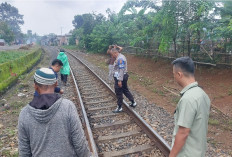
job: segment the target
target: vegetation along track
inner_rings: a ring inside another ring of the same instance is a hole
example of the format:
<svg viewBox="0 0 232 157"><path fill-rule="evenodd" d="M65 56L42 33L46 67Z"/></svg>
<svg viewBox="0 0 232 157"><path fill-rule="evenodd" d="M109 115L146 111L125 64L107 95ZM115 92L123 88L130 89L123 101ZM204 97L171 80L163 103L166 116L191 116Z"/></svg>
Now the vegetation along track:
<svg viewBox="0 0 232 157"><path fill-rule="evenodd" d="M79 106L81 111L84 128L88 141L91 150L94 156L103 156L107 157L116 156L134 157L141 156L146 156L157 157L168 156L170 149L169 145L156 132L124 101L123 108L123 112L116 114L111 112L117 107L115 94L109 86L97 75L86 65L72 53L68 52L70 63L72 69L71 71L75 86L77 91L79 102Z"/></svg>

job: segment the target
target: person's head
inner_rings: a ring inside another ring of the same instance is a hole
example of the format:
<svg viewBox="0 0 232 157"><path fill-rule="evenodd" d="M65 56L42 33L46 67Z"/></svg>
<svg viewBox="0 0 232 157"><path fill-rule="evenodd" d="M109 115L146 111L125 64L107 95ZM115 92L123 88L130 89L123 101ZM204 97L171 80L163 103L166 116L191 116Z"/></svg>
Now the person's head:
<svg viewBox="0 0 232 157"><path fill-rule="evenodd" d="M59 72L61 68L63 65L62 61L58 59L54 59L52 62L52 67L51 65L52 69L56 72Z"/></svg>
<svg viewBox="0 0 232 157"><path fill-rule="evenodd" d="M54 73L51 69L47 68L43 68L36 70L36 71L34 75L34 87L36 91L40 94L43 94L54 93L54 89L57 85L57 81L56 77Z"/></svg>
<svg viewBox="0 0 232 157"><path fill-rule="evenodd" d="M118 54L119 56L119 51L115 48L112 48L111 51L113 57L116 58L117 58Z"/></svg>
<svg viewBox="0 0 232 157"><path fill-rule="evenodd" d="M173 68L173 72L174 78L179 85L183 86L188 82L190 82L195 81L194 74L195 71L194 64L193 60L189 57L182 57L178 58L172 62Z"/></svg>
<svg viewBox="0 0 232 157"><path fill-rule="evenodd" d="M66 51L62 48L61 47L60 52L64 52Z"/></svg>

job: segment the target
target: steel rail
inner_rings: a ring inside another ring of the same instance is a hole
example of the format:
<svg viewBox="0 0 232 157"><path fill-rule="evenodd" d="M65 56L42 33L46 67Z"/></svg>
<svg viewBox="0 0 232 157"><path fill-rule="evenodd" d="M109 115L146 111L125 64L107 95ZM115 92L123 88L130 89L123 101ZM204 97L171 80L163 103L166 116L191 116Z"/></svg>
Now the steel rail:
<svg viewBox="0 0 232 157"><path fill-rule="evenodd" d="M87 134L87 138L90 149L91 153L92 151L92 156L94 157L98 157L98 154L95 141L94 140L92 132L88 118L85 109L79 89L77 84L76 81L75 77L72 71L72 68L70 68L71 76L72 74L73 81L75 85L76 91L78 96L81 109L84 120L84 128L85 126L84 130L86 130Z"/></svg>
<svg viewBox="0 0 232 157"><path fill-rule="evenodd" d="M126 113L129 114L140 127L144 129L143 130L149 137L154 143L154 145L158 147L165 156L168 157L170 153L171 148L165 140L149 125L138 113L133 110L129 106L126 102L127 101L123 100L123 109L126 110ZM68 53L81 63L81 64L85 66L89 72L90 72L100 81L106 86L108 91L110 91L111 94L115 99L116 97L115 93L107 83L102 79L93 71L90 69L88 65L87 65L82 61L74 55L72 53L68 52Z"/></svg>

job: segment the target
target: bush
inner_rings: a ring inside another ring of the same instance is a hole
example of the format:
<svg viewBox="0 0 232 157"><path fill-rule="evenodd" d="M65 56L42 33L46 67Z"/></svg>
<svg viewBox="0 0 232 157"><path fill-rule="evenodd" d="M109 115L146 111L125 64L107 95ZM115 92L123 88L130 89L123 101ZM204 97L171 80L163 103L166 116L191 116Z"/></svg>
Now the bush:
<svg viewBox="0 0 232 157"><path fill-rule="evenodd" d="M41 49L37 49L32 52L28 53L28 54L21 57L17 59L6 62L2 64L0 64L0 94L4 92L9 86L17 80L19 76L26 72L33 67L33 66L40 58L42 54L42 49L40 48Z"/></svg>
<svg viewBox="0 0 232 157"><path fill-rule="evenodd" d="M61 47L63 48L73 50L78 50L78 46L76 45L65 45Z"/></svg>
<svg viewBox="0 0 232 157"><path fill-rule="evenodd" d="M28 54L29 52L30 51L20 50L16 50L18 51L14 50L15 51L10 50L11 51L4 51L0 52L0 64L2 64L10 61L11 60L15 60L13 59L19 58Z"/></svg>

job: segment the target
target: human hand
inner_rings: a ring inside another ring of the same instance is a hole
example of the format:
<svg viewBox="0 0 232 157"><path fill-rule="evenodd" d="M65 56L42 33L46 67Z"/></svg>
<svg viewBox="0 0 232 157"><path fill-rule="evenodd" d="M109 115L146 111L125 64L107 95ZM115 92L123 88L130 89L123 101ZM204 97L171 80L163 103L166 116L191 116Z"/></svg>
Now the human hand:
<svg viewBox="0 0 232 157"><path fill-rule="evenodd" d="M60 94L63 94L64 92L65 91L61 89L60 92Z"/></svg>

